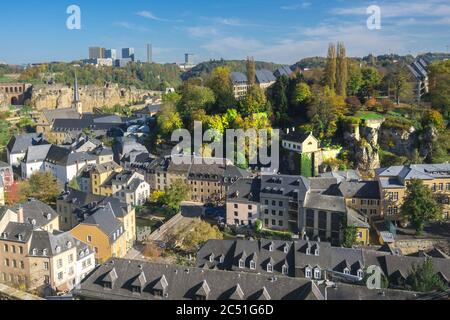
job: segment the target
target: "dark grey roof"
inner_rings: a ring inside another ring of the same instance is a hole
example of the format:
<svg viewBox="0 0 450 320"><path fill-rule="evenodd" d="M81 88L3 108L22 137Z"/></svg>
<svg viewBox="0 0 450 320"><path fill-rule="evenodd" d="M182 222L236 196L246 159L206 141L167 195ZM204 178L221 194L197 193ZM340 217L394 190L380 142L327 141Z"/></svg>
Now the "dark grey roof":
<svg viewBox="0 0 450 320"><path fill-rule="evenodd" d="M336 212L342 212L347 213L347 207L345 201L343 197L332 196L316 192L311 192L307 194L304 206L306 208Z"/></svg>
<svg viewBox="0 0 450 320"><path fill-rule="evenodd" d="M9 150L10 154L23 153L27 151L28 147L35 145L48 144L48 142L46 142L41 134L33 133L29 134L16 135L12 137L7 146L8 151Z"/></svg>
<svg viewBox="0 0 450 320"><path fill-rule="evenodd" d="M282 140L284 140L299 143L303 143L308 137L312 135L312 133L311 132L295 131L293 132L288 133L290 134L285 134L282 138Z"/></svg>
<svg viewBox="0 0 450 320"><path fill-rule="evenodd" d="M95 195L77 190L75 189L69 188L58 197L58 201L63 201L67 203L69 203L76 206L77 207L81 207L93 202L97 203L104 199L104 197L102 196Z"/></svg>
<svg viewBox="0 0 450 320"><path fill-rule="evenodd" d="M33 231L33 225L29 223L19 223L9 222L4 231L2 232L1 237L4 240L12 241L16 242L25 243L29 240Z"/></svg>
<svg viewBox="0 0 450 320"><path fill-rule="evenodd" d="M254 179L246 178L241 178L232 185L230 187L228 193L228 200L235 202L259 202L260 198L261 180L260 178L252 178Z"/></svg>
<svg viewBox="0 0 450 320"><path fill-rule="evenodd" d="M327 191L326 194L331 195L342 196L347 199L351 198L364 199L372 199L379 200L381 199L380 190L379 186L378 181L372 181L350 182L344 181L338 185L334 186Z"/></svg>
<svg viewBox="0 0 450 320"><path fill-rule="evenodd" d="M45 231L33 231L30 245L29 250L30 248L29 254L33 256L44 256L49 257L53 256L58 255L79 245L80 241L76 239L68 232L56 232L52 233Z"/></svg>
<svg viewBox="0 0 450 320"><path fill-rule="evenodd" d="M57 212L53 210L50 206L38 200L33 199L29 199L28 201L15 205L10 209L16 213L21 208L23 209L23 213L24 221L31 224L31 221L34 221L34 227L38 228L42 227L46 225L51 221L58 217Z"/></svg>
<svg viewBox="0 0 450 320"><path fill-rule="evenodd" d="M313 282L305 279L289 278L280 276L274 277L252 273L232 272L194 268L121 259L112 259L92 272L74 292L74 297L105 300L195 300L200 296L209 300L324 300L323 287L319 287ZM363 286L353 286L345 284L338 284L335 288L327 290L329 300L343 300L364 299L368 300L401 299L409 299L415 297L414 293L402 291L385 290L382 296L380 290L370 290ZM146 282L143 286L143 281L135 282L138 277L144 273ZM140 293L133 289L133 283L140 286ZM113 288L105 287L105 281ZM164 278L165 286L161 285Z"/></svg>
<svg viewBox="0 0 450 320"><path fill-rule="evenodd" d="M231 72L231 79L234 85L235 84L240 84L247 83L247 76L244 74L240 72Z"/></svg>
<svg viewBox="0 0 450 320"><path fill-rule="evenodd" d="M259 69L261 70L256 70L256 79L257 83L261 84L265 84L274 82L276 81L276 77L274 75L270 70L264 69Z"/></svg>
<svg viewBox="0 0 450 320"><path fill-rule="evenodd" d="M356 170L349 170L345 171L336 171L319 174L319 177L328 178L334 178L338 179L338 182L347 181L359 181L362 179L361 178L359 174Z"/></svg>
<svg viewBox="0 0 450 320"><path fill-rule="evenodd" d="M425 180L430 180L440 178L450 178L450 164L418 164L420 165L398 166L394 166L386 168L379 168L376 172L379 177L390 178L397 178L402 182L406 180L416 179Z"/></svg>
<svg viewBox="0 0 450 320"><path fill-rule="evenodd" d="M111 203L108 203L104 206L98 206L94 209L87 213L88 216L80 223L84 224L95 225L106 234L109 238L111 242L115 242L124 232L123 224L116 217Z"/></svg>
<svg viewBox="0 0 450 320"><path fill-rule="evenodd" d="M310 187L309 180L301 176L277 175L262 175L261 180L261 191L260 198L288 198L297 199L304 202L306 194Z"/></svg>
<svg viewBox="0 0 450 320"><path fill-rule="evenodd" d="M285 65L275 70L274 75L277 77L285 76L289 77L291 76L293 72L289 66Z"/></svg>

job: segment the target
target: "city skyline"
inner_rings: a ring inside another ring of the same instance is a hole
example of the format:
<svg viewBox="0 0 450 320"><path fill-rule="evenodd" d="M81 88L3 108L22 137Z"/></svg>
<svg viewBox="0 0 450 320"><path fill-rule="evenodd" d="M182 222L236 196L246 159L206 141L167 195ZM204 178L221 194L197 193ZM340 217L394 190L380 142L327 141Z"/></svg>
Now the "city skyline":
<svg viewBox="0 0 450 320"><path fill-rule="evenodd" d="M58 3L38 3L26 0L21 3L5 3L0 14L0 27L6 30L12 26L6 18L21 12L23 24L13 26L15 32L5 32L0 49L0 61L16 64L46 61L69 61L87 58L87 47L97 46L113 48L135 47L137 60L146 61L146 43L153 43L153 61L161 63L183 62L184 52L195 52L197 62L212 59L241 59L250 54L259 60L290 64L308 56L325 55L328 42L345 41L350 56L362 56L370 53L379 54L389 53L416 54L427 51L445 52L450 42L446 26L450 26L450 5L442 0L435 0L425 3L415 0L411 2L399 1L379 1L382 21L381 30L368 30L366 23L368 16L365 9L373 3L369 1L331 1L326 4L318 1L303 0L263 1L249 0L242 3L235 1L219 1L209 2L201 0L193 3L177 0L167 3L162 3L134 0L108 7L100 1L93 3L83 0L74 3L81 8L81 30L68 30L65 24L69 16L66 11L71 2L65 0Z"/></svg>

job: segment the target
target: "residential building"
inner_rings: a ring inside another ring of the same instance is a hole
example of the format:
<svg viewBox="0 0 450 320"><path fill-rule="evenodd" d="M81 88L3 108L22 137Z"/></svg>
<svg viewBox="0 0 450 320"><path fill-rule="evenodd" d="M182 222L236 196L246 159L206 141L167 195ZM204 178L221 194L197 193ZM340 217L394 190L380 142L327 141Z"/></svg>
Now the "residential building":
<svg viewBox="0 0 450 320"><path fill-rule="evenodd" d="M136 212L133 206L126 204L115 198L94 195L69 188L69 189L61 194L57 200L57 211L60 216L60 220L61 230L68 231L76 227L79 223L84 221L95 209L110 205L115 216L124 226L126 235L126 249L128 250L132 248L136 240Z"/></svg>
<svg viewBox="0 0 450 320"><path fill-rule="evenodd" d="M411 64L407 66L411 74L410 82L412 86L414 99L415 101L420 103L422 101L422 97L429 92L429 85L428 64L424 58L419 57Z"/></svg>
<svg viewBox="0 0 450 320"><path fill-rule="evenodd" d="M123 171L122 167L114 162L108 162L110 163L100 164L88 168L90 177L91 191L93 194L103 196L112 196L113 194L111 179L115 173L119 173Z"/></svg>
<svg viewBox="0 0 450 320"><path fill-rule="evenodd" d="M277 78L279 78L283 76L292 77L290 76L294 73L293 72L289 66L285 65L275 70L274 75Z"/></svg>
<svg viewBox="0 0 450 320"><path fill-rule="evenodd" d="M2 262L0 266L0 282L9 283L29 289L44 289L49 286L55 292L68 292L78 285L84 276L94 269L95 265L93 253L86 244L79 241L69 234L58 231L49 232L39 228L35 228L32 224L27 222L23 223L18 222L17 215L11 212L3 211L0 215L0 258ZM83 270L77 268L77 263L81 260L81 251L86 265Z"/></svg>
<svg viewBox="0 0 450 320"><path fill-rule="evenodd" d="M50 172L62 183L67 183L77 176L82 169L87 166L96 164L96 158L92 155L82 152L76 153L67 148L54 145L40 145L28 147L25 157L21 163L21 173L23 179L29 179L35 172Z"/></svg>
<svg viewBox="0 0 450 320"><path fill-rule="evenodd" d="M260 199L261 179L254 179L242 178L237 181L229 188L226 203L226 213L227 211L226 221L227 225L243 226L247 226L251 227L255 225L256 220L260 218Z"/></svg>
<svg viewBox="0 0 450 320"><path fill-rule="evenodd" d="M22 160L25 156L27 151L30 146L44 145L49 144L44 138L42 134L35 133L26 134L16 135L12 137L7 146L7 157L9 165L15 167L20 166Z"/></svg>
<svg viewBox="0 0 450 320"><path fill-rule="evenodd" d="M273 73L269 70L265 69L261 69L256 71L256 82L259 86L261 89L266 90L270 87L276 82L276 78Z"/></svg>
<svg viewBox="0 0 450 320"><path fill-rule="evenodd" d="M0 161L0 179L4 187L7 188L14 184L14 175L12 167L10 164Z"/></svg>
<svg viewBox="0 0 450 320"><path fill-rule="evenodd" d="M245 74L238 72L232 72L231 75L231 79L233 86L233 92L236 99L239 100L245 97L247 93L250 86L249 86L248 82L247 77Z"/></svg>
<svg viewBox="0 0 450 320"><path fill-rule="evenodd" d="M263 239L259 240L210 240L197 252L197 267L208 270L221 270L242 273L261 274L267 276L279 277L285 276L293 278L304 278L319 281L326 279L330 281L339 282L338 287L340 286L340 282L362 284L364 280L366 271L369 266L379 267L382 272L388 279L392 288L402 288L411 271L413 266L423 262L426 258L400 256L389 252L360 249L333 247L330 243L305 240L289 241L275 241ZM445 283L450 284L450 260L441 258L431 258L435 267L435 272ZM396 275L401 275L400 279L396 279Z"/></svg>
<svg viewBox="0 0 450 320"><path fill-rule="evenodd" d="M393 290L370 290L366 287L341 284L327 291L325 287L307 279L296 279L285 277L268 277L264 275L249 273L238 273L161 264L121 259L111 259L94 272L74 291L74 295L77 299L90 300L188 300L224 300L245 301L252 300L256 301L285 300L352 300L356 299L367 300L400 300L413 299L417 296L411 292Z"/></svg>
<svg viewBox="0 0 450 320"><path fill-rule="evenodd" d="M118 198L122 202L128 205L133 206L141 206L145 204L148 200L150 196L150 185L145 180L144 176L136 172L129 171L125 171L113 175L110 181L112 185L112 196Z"/></svg>
<svg viewBox="0 0 450 320"><path fill-rule="evenodd" d="M89 210L83 210L79 213L84 217L82 221L70 231L73 236L81 241L85 241L89 245L93 247L95 254L96 263L103 263L112 257L124 257L127 252L127 237L123 223L115 216L111 203L108 203L104 206L98 206Z"/></svg>
<svg viewBox="0 0 450 320"><path fill-rule="evenodd" d="M450 164L423 164L421 165L395 166L387 168L380 168L376 173L380 188L381 196L381 214L385 219L397 221L402 219L401 213L400 209L404 201L406 194L407 185L411 180L416 179L421 180L436 196L439 202L443 205L444 219L450 219Z"/></svg>
<svg viewBox="0 0 450 320"><path fill-rule="evenodd" d="M27 223L31 224L34 228L38 228L48 232L52 232L56 230L61 230L59 223L59 214L48 205L38 200L33 199L29 199L26 201L15 205L9 208L9 209L17 214L17 223Z"/></svg>

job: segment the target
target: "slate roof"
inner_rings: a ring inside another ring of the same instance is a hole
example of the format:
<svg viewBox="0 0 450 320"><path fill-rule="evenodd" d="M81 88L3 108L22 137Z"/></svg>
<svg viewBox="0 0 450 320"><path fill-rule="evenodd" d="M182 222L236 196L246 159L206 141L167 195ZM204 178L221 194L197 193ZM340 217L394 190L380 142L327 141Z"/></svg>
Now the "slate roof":
<svg viewBox="0 0 450 320"><path fill-rule="evenodd" d="M11 222L10 221L1 235L2 240L4 240L22 243L27 243L30 238L32 234L33 230L33 225L29 223L19 223Z"/></svg>
<svg viewBox="0 0 450 320"><path fill-rule="evenodd" d="M58 119L78 119L80 118L80 114L78 113L76 109L70 108L60 108L62 109L45 110L44 109L43 114L46 118L50 124L55 120Z"/></svg>
<svg viewBox="0 0 450 320"><path fill-rule="evenodd" d="M338 179L339 182L346 181L360 181L361 179L360 175L359 174L356 170L350 170L346 171L336 171L319 174L319 177L328 178L334 178Z"/></svg>
<svg viewBox="0 0 450 320"><path fill-rule="evenodd" d="M312 135L312 133L311 132L293 131L295 132L291 132L288 134L283 135L282 140L284 140L297 143L303 143L308 137ZM314 136L313 137L317 140Z"/></svg>
<svg viewBox="0 0 450 320"><path fill-rule="evenodd" d="M276 81L276 77L274 75L270 70L264 69L259 69L261 70L256 70L256 79L257 83L261 84L265 84L274 82Z"/></svg>
<svg viewBox="0 0 450 320"><path fill-rule="evenodd" d="M30 146L27 151L26 155L23 161L26 163L32 163L36 162L45 161L54 164L64 166L69 166L78 163L82 163L86 161L91 161L96 160L94 156L90 154L85 152L81 152L75 153L67 148L54 145L42 145L38 146Z"/></svg>
<svg viewBox="0 0 450 320"><path fill-rule="evenodd" d="M53 210L50 206L38 200L33 199L29 199L28 201L21 203L11 207L11 210L17 213L20 208L24 209L23 210L24 221L30 224L33 219L35 223L33 227L38 228L42 227L46 225L51 221L58 217L57 212Z"/></svg>
<svg viewBox="0 0 450 320"><path fill-rule="evenodd" d="M41 256L50 257L58 255L79 245L80 241L76 239L68 232L56 232L52 233L45 231L33 231L30 245L29 250L30 248L29 254L33 256Z"/></svg>
<svg viewBox="0 0 450 320"><path fill-rule="evenodd" d="M120 259L113 259L94 271L81 285L80 289L75 290L75 296L84 296L97 299L114 300L194 300L197 295L207 294L206 299L211 300L259 300L265 288L266 297L276 300L303 300L310 295L314 285L309 281L301 279L291 279L283 277L271 279L265 276L243 273L233 273L214 270L209 270L171 265L158 264ZM143 273L147 281L143 287L141 293L133 293L130 283ZM103 284L104 279L113 269L117 277L113 282L113 289L104 289ZM323 300L323 296L318 289L314 290L315 300ZM164 292L163 298L155 294L153 290L160 290ZM166 286L161 286L161 279L164 279Z"/></svg>
<svg viewBox="0 0 450 320"><path fill-rule="evenodd" d="M133 260L117 259L111 259L88 276L74 292L74 297L103 300L196 300L198 295L210 300L324 300L324 288L311 281L305 279L282 277L269 277L265 275L239 272L229 272L152 263ZM344 284L338 284L333 288L328 288L327 293L329 300L398 300L413 299L417 296L411 292L391 290L370 290L363 286L355 286ZM141 285L139 293L132 290L132 285ZM112 289L105 288L105 282L111 283ZM166 286L161 286L161 279L165 279ZM135 282L140 276L142 281ZM142 285L145 279L146 283Z"/></svg>
<svg viewBox="0 0 450 320"><path fill-rule="evenodd" d="M231 72L231 79L234 85L235 84L243 84L247 83L247 76L244 74L240 72Z"/></svg>
<svg viewBox="0 0 450 320"><path fill-rule="evenodd" d="M371 199L380 200L381 198L380 192L379 185L377 181L370 181L350 182L344 181L335 186L328 190L327 194L332 195L340 196L348 199L352 198L361 199Z"/></svg>
<svg viewBox="0 0 450 320"><path fill-rule="evenodd" d="M260 198L287 198L297 199L302 202L305 198L310 186L309 180L301 176L277 175L262 175L261 180L261 191Z"/></svg>
<svg viewBox="0 0 450 320"><path fill-rule="evenodd" d="M46 142L41 134L33 133L28 134L16 135L12 137L7 146L7 148L10 153L11 154L24 153L27 151L28 147L38 145L44 144L48 144L48 142Z"/></svg>
<svg viewBox="0 0 450 320"><path fill-rule="evenodd" d="M255 202L259 203L260 199L261 179L257 178L249 179L251 178L241 178L232 185L230 187L228 193L228 200L232 200L234 202L241 202L245 203L250 202Z"/></svg>
<svg viewBox="0 0 450 320"><path fill-rule="evenodd" d="M440 178L450 178L450 164L419 164L421 165L398 166L394 166L386 168L381 168L376 171L378 176L384 178L398 178L402 184L406 180L416 179L425 180L430 180Z"/></svg>
<svg viewBox="0 0 450 320"><path fill-rule="evenodd" d="M82 212L88 216L82 217L84 218L81 222L81 224L95 225L106 234L109 238L111 243L115 242L124 232L123 224L116 217L111 203L108 202L105 206L98 206L91 210L87 212Z"/></svg>
<svg viewBox="0 0 450 320"><path fill-rule="evenodd" d="M291 77L289 76L291 76L293 72L289 66L285 65L275 70L274 74L277 78L283 76Z"/></svg>
<svg viewBox="0 0 450 320"><path fill-rule="evenodd" d="M347 208L346 206L345 199L342 197L331 196L315 192L311 192L307 194L304 206L306 208L336 212L347 212Z"/></svg>

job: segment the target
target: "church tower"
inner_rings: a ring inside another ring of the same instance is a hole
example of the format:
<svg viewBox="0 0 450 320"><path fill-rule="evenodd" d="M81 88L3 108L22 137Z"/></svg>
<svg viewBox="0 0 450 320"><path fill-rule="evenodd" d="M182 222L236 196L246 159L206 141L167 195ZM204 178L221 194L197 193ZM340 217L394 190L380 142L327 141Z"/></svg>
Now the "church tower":
<svg viewBox="0 0 450 320"><path fill-rule="evenodd" d="M72 108L76 110L81 116L83 112L82 106L82 103L80 99L79 90L78 85L76 71L75 74L74 91L74 95L72 103Z"/></svg>

